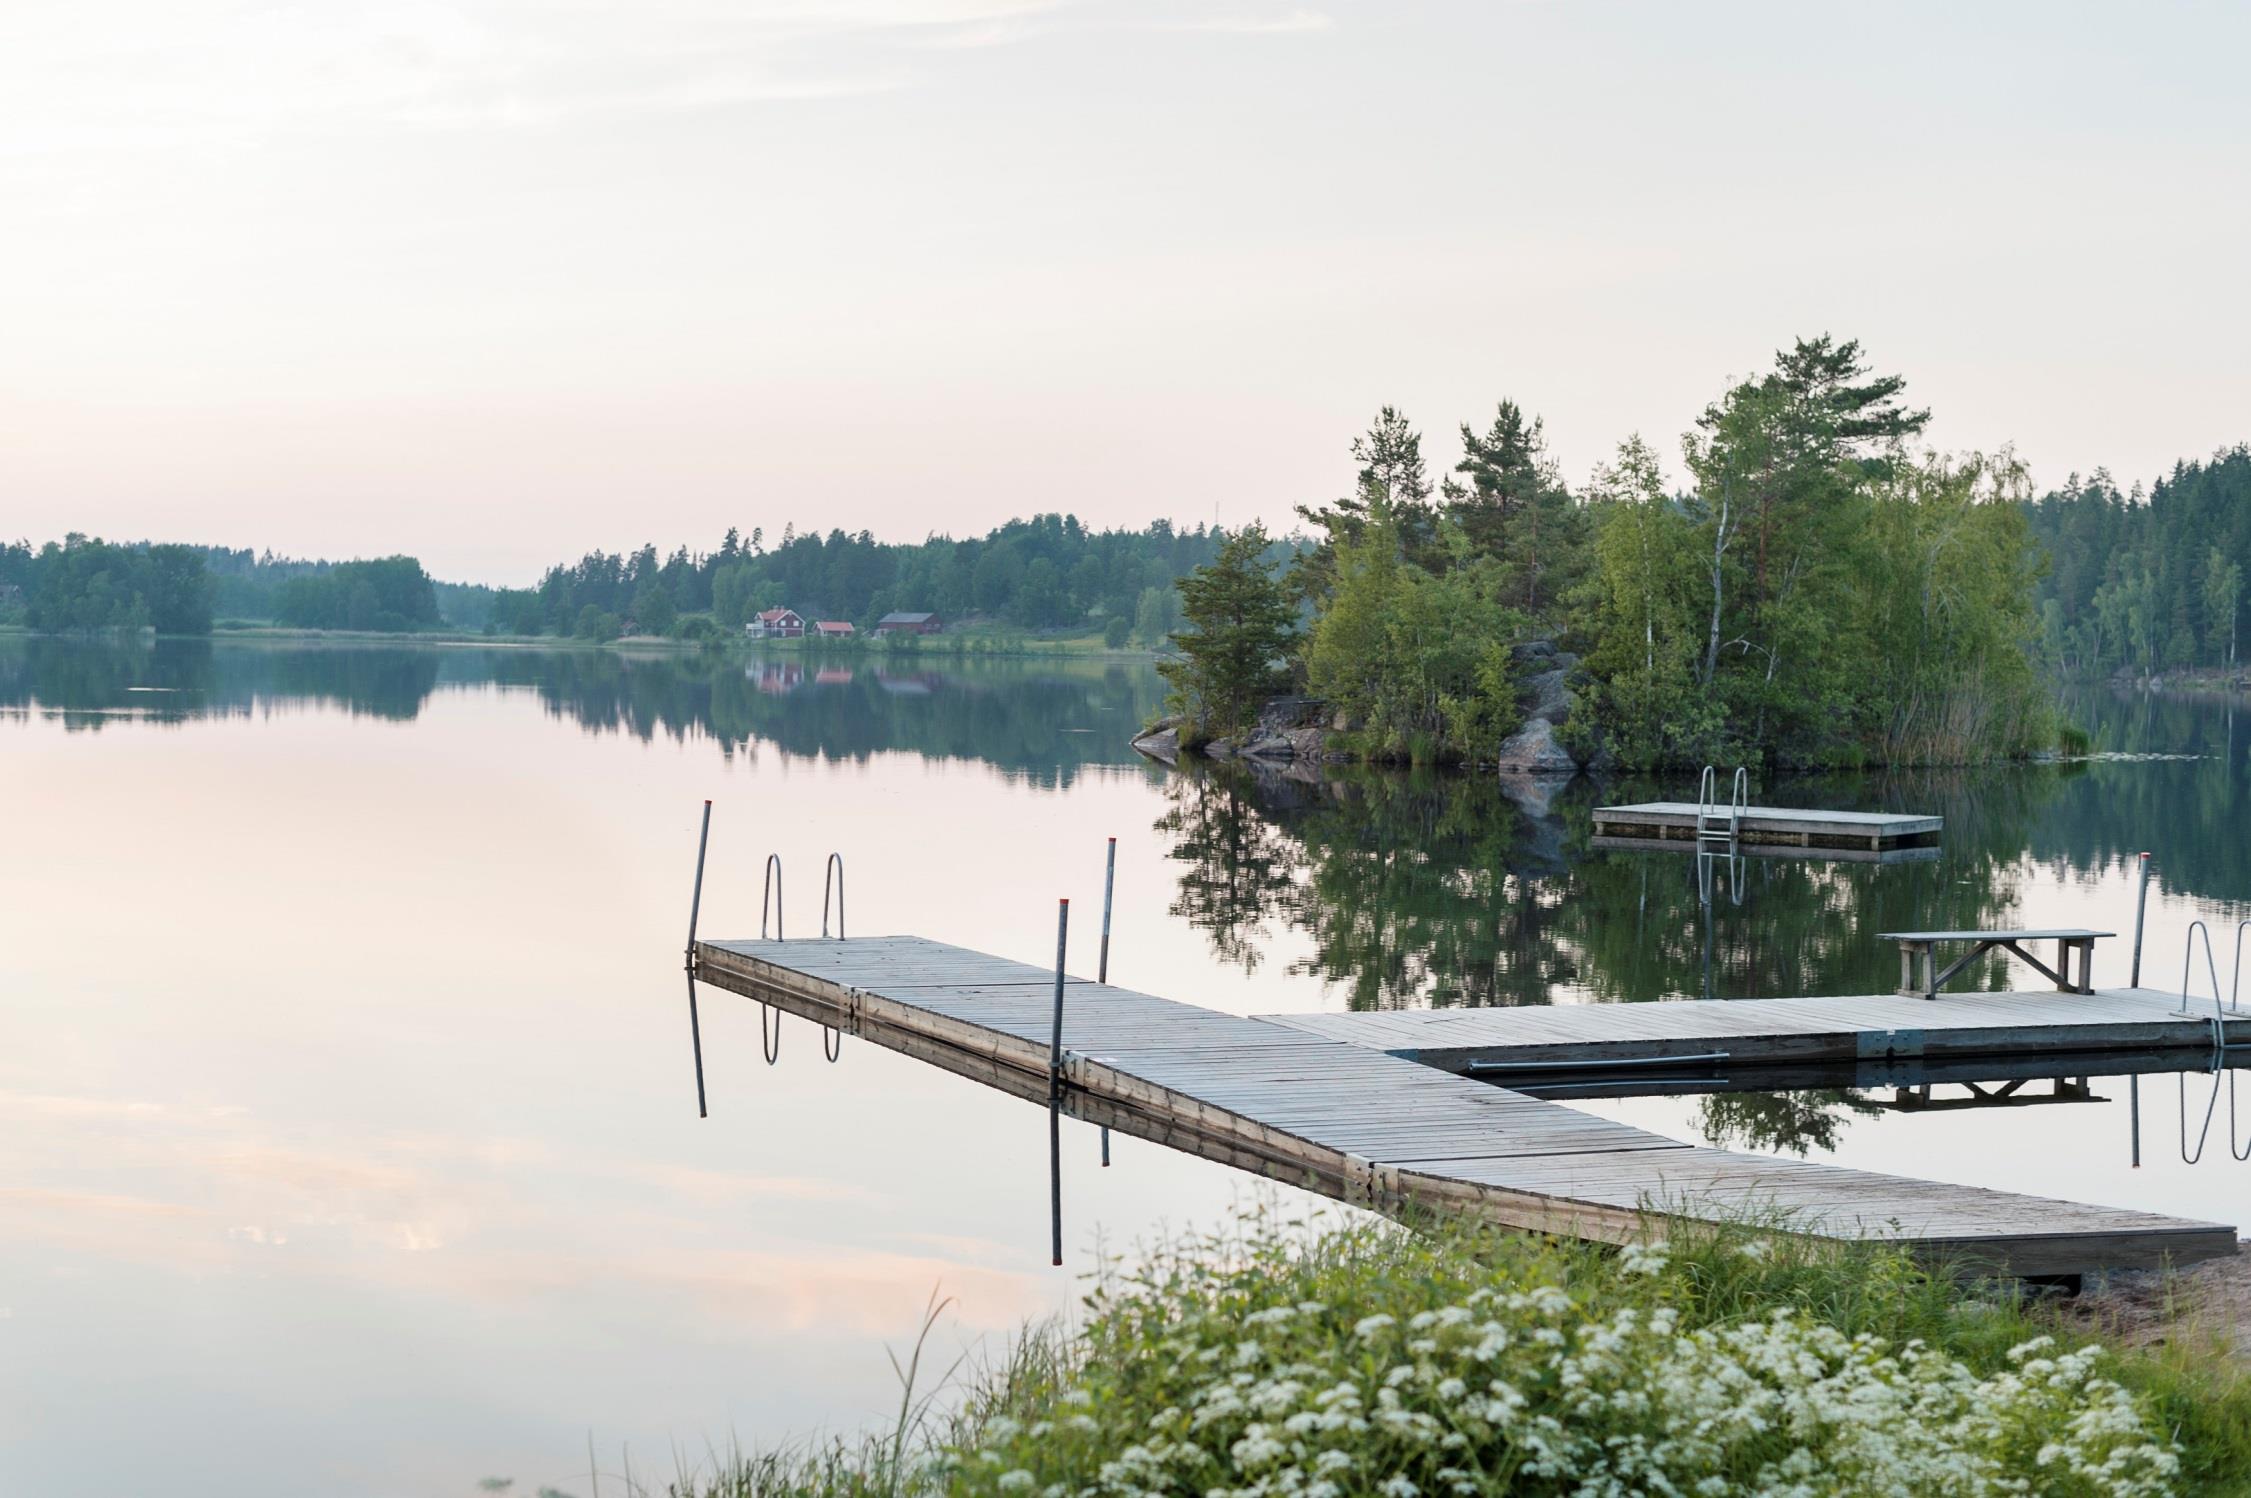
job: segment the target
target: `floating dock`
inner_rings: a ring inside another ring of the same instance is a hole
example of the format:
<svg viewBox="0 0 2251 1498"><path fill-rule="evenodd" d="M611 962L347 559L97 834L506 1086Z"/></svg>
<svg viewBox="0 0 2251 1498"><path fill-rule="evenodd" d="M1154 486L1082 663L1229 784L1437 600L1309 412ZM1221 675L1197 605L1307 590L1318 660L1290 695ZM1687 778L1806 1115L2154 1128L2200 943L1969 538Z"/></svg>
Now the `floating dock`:
<svg viewBox="0 0 2251 1498"><path fill-rule="evenodd" d="M1830 849L1878 852L1928 843L1940 833L1944 821L1940 816L1759 807L1747 807L1733 817L1734 842L1740 849ZM1597 839L1689 850L1700 845L1699 829L1723 826L1731 820L1728 804L1702 806L1689 802L1654 802L1598 808L1592 814Z"/></svg>
<svg viewBox="0 0 2251 1498"><path fill-rule="evenodd" d="M1565 1064L1631 1066L1690 1057L1737 1064L1828 1063L1889 1059L2025 1058L2118 1051L2212 1050L2215 1016L2208 1006L2182 1017L2178 994L2132 987L2081 994L2051 990L1995 993L1947 993L1934 1000L1899 994L1742 1000L1713 1000L1272 1016L1272 1023L1457 1073L1499 1076L1504 1068ZM2227 1043L2251 1041L2251 1014L2224 1020Z"/></svg>
<svg viewBox="0 0 2251 1498"><path fill-rule="evenodd" d="M1661 1231L1668 1220L1782 1213L1797 1230L1845 1239L1898 1241L1946 1266L2042 1277L2193 1261L2235 1252L2236 1232L2225 1225L1694 1146L1459 1074L1515 1044L1484 1035L1448 1039L1410 1014L1244 1018L1081 979L1066 980L1062 1108L1074 1117L1382 1211L1417 1205L1472 1213L1513 1228L1614 1243ZM911 936L844 940L698 941L692 949L696 978L1029 1100L1049 1100L1054 971ZM1957 1007L1979 1016L1969 1032L2023 1031L2034 1007L2058 1015L2112 996L2038 993L2019 1008L1974 1010L1977 998L1764 1001L1845 1007L1759 1025L1760 1003L1690 1003L1430 1013L1429 1021L1490 1018L1559 1021L1561 1030L1528 1034L1528 1044L1598 1053L1610 1042L1722 1050L1760 1036L1777 1056L1794 1044L1884 1046L1886 1056L1952 1028L1941 1016ZM2075 1041L2164 1027L2146 990L2129 992L2134 1009L2074 1029ZM1401 1055L1464 1054L1453 1069ZM1907 1009L1916 1023L1878 1007L1850 1020L1853 1005ZM1682 1009L1702 1016L1692 1024L1659 1017ZM2209 1047L2210 1019L2195 1034Z"/></svg>

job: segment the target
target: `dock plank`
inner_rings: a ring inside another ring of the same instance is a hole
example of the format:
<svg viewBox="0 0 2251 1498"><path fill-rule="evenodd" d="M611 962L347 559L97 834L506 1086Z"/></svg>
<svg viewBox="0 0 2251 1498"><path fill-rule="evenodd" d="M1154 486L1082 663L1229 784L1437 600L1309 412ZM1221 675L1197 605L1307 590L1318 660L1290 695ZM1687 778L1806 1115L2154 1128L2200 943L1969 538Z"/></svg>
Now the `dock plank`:
<svg viewBox="0 0 2251 1498"><path fill-rule="evenodd" d="M1486 1054L1543 1055L1690 1046L1902 1044L1911 1018L1919 1036L1981 1037L2023 1025L2018 1008L1956 996L1936 1005L1893 995L1773 1002L1816 1007L1763 1013L1756 1004L1669 1004L1248 1018L1071 977L1065 991L1066 1106L1077 1116L1380 1209L1418 1201L1473 1211L1510 1226L1620 1242L1679 1218L1782 1212L1794 1230L1851 1238L1896 1238L1922 1251L2025 1274L2188 1262L2235 1250L2234 1230L2217 1224L1707 1149L1457 1075L1444 1067ZM695 948L698 978L1023 1097L1046 1096L1055 976L1031 965L911 936L840 940L704 941ZM2161 995L2138 990L1989 997L2038 1000L2089 1036L2157 1027Z"/></svg>

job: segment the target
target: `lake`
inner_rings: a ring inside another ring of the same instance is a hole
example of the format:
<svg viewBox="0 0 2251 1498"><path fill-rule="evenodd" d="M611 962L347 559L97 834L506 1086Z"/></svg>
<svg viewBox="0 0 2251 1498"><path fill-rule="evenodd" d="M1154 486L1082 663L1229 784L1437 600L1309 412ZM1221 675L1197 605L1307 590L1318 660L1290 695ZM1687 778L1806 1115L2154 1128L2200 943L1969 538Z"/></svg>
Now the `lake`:
<svg viewBox="0 0 2251 1498"><path fill-rule="evenodd" d="M786 1020L779 1065L763 1063L755 1005L706 988L701 1006L711 1117L697 1119L680 966L702 800L715 802L701 932L757 935L766 856L783 859L786 935L818 933L825 858L843 855L852 933L913 932L1042 964L1052 959L1056 898L1074 901L1073 970L1092 972L1106 838L1119 840L1113 981L1237 1013L1434 1004L1601 1003L1889 990L1898 962L1878 930L2023 923L2132 931L2135 853L2156 853L2143 981L2178 987L2188 923L2211 923L2223 989L2251 882L2245 734L2234 702L2085 693L2068 703L2099 757L2066 765L1772 781L1771 802L1942 813L1937 858L1889 865L1756 858L1704 870L1689 855L1592 849L1590 808L1692 788L1644 781L1509 795L1492 779L1344 772L1298 777L1146 764L1126 744L1163 695L1147 664L1033 658L689 658L582 651L174 642L135 646L0 638L0 932L8 1045L0 1049L0 1492L454 1494L493 1476L590 1498L588 1443L604 1472L666 1473L712 1448L884 1421L897 1396L884 1348L905 1346L933 1293L951 1298L937 1360L1073 1304L1097 1255L1184 1225L1210 1226L1266 1188L1224 1168L1121 1137L1104 1171L1092 1128L1065 1122L1066 1268L1048 1268L1046 1124L1042 1111L853 1040L828 1064L813 1027ZM1918 1110L1883 1088L1606 1098L1576 1104L1690 1139L2251 1225L2251 1169L2219 1145L2230 1111L2204 1073L2141 1080L2142 1165L2131 1164L2125 1080L2096 1077L2057 1105ZM2193 1136L2208 1107L2216 1118L2196 1167L2176 1149L2176 1108ZM2097 947L2096 983L2126 980L2126 937ZM2036 986L1994 960L1973 986Z"/></svg>

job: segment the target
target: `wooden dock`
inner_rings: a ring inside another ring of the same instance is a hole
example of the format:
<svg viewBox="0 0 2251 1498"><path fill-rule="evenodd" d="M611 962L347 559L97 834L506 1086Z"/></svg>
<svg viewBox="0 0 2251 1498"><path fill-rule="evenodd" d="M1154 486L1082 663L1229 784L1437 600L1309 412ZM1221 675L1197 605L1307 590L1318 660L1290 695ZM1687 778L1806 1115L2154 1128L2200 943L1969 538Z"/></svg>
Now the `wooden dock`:
<svg viewBox="0 0 2251 1498"><path fill-rule="evenodd" d="M1746 850L1758 848L1832 849L1880 852L1934 839L1943 827L1939 816L1761 807L1747 807L1735 821L1737 846ZM1691 802L1654 802L1598 808L1592 814L1596 836L1688 850L1698 846L1699 810L1710 810L1719 823L1728 820L1729 806L1702 808Z"/></svg>
<svg viewBox="0 0 2251 1498"><path fill-rule="evenodd" d="M1897 1240L1947 1264L2039 1276L2197 1260L2235 1251L2235 1231L2223 1225L1692 1146L1391 1054L1393 1037L1364 1028L1347 1038L1323 1032L1312 1020L1403 1016L1246 1018L1074 978L1066 988L1064 1107L1075 1117L1383 1211L1414 1204L1467 1211L1515 1228L1616 1243L1663 1229L1667 1220L1783 1213L1797 1230L1844 1238ZM845 940L699 941L694 948L697 978L1030 1100L1048 1099L1053 971L910 936ZM1689 1005L1606 1006L1611 1015ZM1940 1005L1902 999L1925 1018Z"/></svg>
<svg viewBox="0 0 2251 1498"><path fill-rule="evenodd" d="M2178 1016L2179 996L2157 989L1942 994L1936 1001L1900 994L1272 1016L1274 1023L1457 1073L1550 1063L1640 1064L1663 1058L1720 1057L1731 1063L1846 1062L1871 1059L2007 1057L2199 1048L2208 1054L2215 1034L2209 999L2189 1017ZM2226 1039L2251 1041L2251 1016L2226 1020Z"/></svg>

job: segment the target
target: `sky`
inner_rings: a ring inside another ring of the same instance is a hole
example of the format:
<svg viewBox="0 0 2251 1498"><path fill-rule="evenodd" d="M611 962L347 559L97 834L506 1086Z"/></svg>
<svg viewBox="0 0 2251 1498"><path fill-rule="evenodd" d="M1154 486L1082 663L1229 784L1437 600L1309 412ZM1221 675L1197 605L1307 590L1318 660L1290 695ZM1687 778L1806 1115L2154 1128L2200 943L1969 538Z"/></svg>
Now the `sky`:
<svg viewBox="0 0 2251 1498"><path fill-rule="evenodd" d="M1356 3L1285 0L482 0L304 4L193 0L20 0L0 10L0 536L183 539L329 557L414 552L440 577L517 584L591 548L712 546L728 526L970 535L1013 516L1068 509L1095 525L1269 521L1350 488L1349 440L1388 402L1422 427L1434 469L1507 397L1542 415L1562 472L1575 482L1637 431L1678 466L1679 437L1707 402L1800 334L1852 336L1937 414L1929 436L1949 450L2013 445L2043 486L2104 466L2126 484L2251 437L2251 117L2238 88L2251 14L2241 5Z"/></svg>

